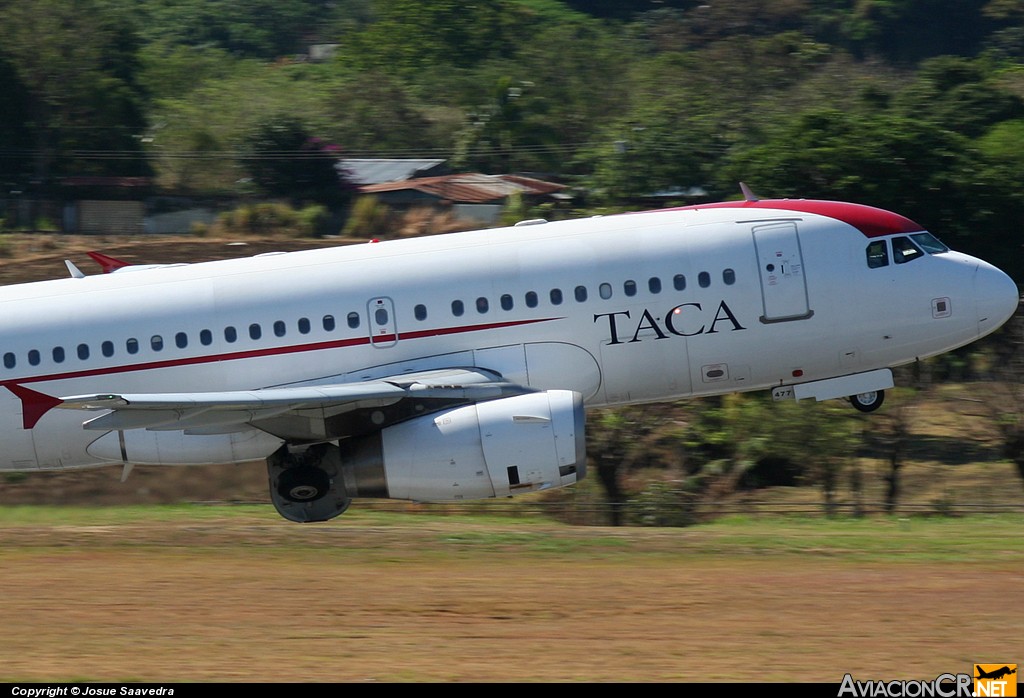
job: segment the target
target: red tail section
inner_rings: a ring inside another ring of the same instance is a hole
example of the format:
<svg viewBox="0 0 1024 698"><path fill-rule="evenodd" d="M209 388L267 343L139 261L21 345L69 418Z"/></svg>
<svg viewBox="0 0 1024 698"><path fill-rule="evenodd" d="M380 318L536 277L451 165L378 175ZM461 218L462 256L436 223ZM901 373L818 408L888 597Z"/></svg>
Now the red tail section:
<svg viewBox="0 0 1024 698"><path fill-rule="evenodd" d="M86 254L101 266L103 273L110 273L124 267L131 266L131 263L121 260L112 257L95 251L91 251Z"/></svg>

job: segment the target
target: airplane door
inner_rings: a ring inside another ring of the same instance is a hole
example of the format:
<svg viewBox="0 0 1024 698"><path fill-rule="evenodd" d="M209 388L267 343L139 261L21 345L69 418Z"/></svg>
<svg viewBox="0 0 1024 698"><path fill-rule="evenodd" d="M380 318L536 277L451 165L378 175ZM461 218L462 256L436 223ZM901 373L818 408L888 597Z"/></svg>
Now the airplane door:
<svg viewBox="0 0 1024 698"><path fill-rule="evenodd" d="M371 343L376 347L390 347L397 343L398 337L393 303L391 299L386 297L371 298L367 305Z"/></svg>
<svg viewBox="0 0 1024 698"><path fill-rule="evenodd" d="M760 319L764 323L798 320L811 317L814 313L809 307L809 303L799 238L796 224L791 221L757 226L752 229L755 248L758 259L764 312Z"/></svg>

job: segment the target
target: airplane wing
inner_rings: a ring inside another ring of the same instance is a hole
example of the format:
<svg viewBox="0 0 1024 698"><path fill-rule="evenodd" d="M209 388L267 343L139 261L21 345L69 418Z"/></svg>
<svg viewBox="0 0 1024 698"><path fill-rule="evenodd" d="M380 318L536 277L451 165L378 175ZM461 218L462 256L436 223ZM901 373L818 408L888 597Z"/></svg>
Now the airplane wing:
<svg viewBox="0 0 1024 698"><path fill-rule="evenodd" d="M91 411L103 410L104 414L84 422L84 429L102 431L130 429L181 430L191 434L231 433L254 427L289 441L315 441L369 433L405 419L452 406L534 392L529 388L505 381L499 374L479 368L458 368L427 371L360 382L293 386L241 391L138 394L100 394L62 397L55 407Z"/></svg>

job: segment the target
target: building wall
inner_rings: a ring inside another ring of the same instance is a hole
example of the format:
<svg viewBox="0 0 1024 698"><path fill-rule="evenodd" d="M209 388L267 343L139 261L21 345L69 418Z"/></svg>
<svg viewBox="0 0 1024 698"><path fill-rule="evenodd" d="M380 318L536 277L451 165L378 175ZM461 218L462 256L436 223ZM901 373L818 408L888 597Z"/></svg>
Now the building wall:
<svg viewBox="0 0 1024 698"><path fill-rule="evenodd" d="M144 232L145 206L141 201L111 201L83 200L77 202L78 210L78 232L85 234L139 234Z"/></svg>

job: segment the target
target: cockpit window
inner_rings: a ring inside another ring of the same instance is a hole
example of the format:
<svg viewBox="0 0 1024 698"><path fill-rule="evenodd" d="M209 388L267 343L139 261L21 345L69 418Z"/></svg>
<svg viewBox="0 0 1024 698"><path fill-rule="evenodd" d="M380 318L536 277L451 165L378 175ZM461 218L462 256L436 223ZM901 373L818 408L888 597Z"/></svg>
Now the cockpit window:
<svg viewBox="0 0 1024 698"><path fill-rule="evenodd" d="M938 254L948 252L949 248L931 234L926 232L913 234L910 236L917 245L926 252L930 254Z"/></svg>
<svg viewBox="0 0 1024 698"><path fill-rule="evenodd" d="M872 242L868 245L866 250L867 262L869 268L878 268L888 266L889 262L888 255L888 248L885 240L877 240Z"/></svg>
<svg viewBox="0 0 1024 698"><path fill-rule="evenodd" d="M892 239L893 251L893 258L896 264L901 264L909 262L922 257L924 253L907 237L897 237Z"/></svg>

